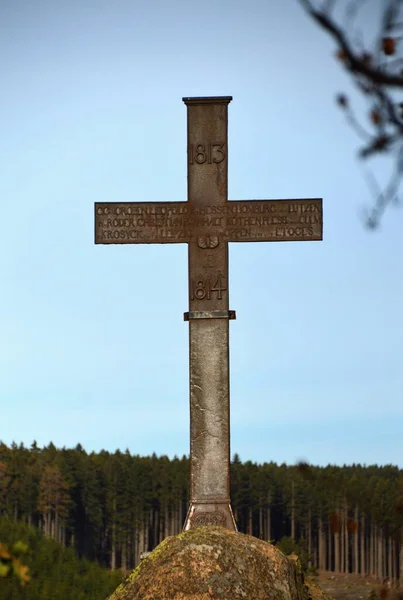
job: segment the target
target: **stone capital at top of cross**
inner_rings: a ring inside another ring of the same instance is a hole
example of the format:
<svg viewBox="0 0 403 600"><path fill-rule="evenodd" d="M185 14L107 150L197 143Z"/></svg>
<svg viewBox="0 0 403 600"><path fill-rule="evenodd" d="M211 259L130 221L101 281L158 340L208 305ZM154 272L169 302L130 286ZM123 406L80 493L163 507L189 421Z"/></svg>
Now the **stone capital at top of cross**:
<svg viewBox="0 0 403 600"><path fill-rule="evenodd" d="M193 105L220 104L224 104L228 105L232 100L232 96L211 96L209 97L183 97L182 99L184 103L188 106Z"/></svg>

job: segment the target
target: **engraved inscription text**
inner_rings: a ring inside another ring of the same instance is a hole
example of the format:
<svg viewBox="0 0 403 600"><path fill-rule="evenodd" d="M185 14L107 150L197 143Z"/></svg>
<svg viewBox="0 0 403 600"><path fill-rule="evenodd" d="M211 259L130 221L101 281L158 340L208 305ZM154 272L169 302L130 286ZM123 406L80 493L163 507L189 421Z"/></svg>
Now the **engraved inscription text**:
<svg viewBox="0 0 403 600"><path fill-rule="evenodd" d="M194 206L187 202L158 203L132 203L118 204L100 203L95 205L95 234L97 243L179 243L196 241L200 248L216 248L220 242L256 241L322 240L322 207L321 200L311 199L309 200L269 200L229 201L222 205L210 204Z"/></svg>
<svg viewBox="0 0 403 600"><path fill-rule="evenodd" d="M225 143L209 143L207 144L189 144L188 150L189 162L191 165L195 164L203 164L207 162L209 164L222 162L226 158L225 147Z"/></svg>

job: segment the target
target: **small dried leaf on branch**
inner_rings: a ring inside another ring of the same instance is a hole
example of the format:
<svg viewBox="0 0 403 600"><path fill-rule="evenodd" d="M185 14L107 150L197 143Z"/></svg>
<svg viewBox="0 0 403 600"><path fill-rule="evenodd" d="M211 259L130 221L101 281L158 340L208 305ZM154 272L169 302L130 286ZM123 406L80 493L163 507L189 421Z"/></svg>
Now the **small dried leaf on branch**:
<svg viewBox="0 0 403 600"><path fill-rule="evenodd" d="M339 94L336 99L337 103L340 107L345 108L348 106L348 98L343 94Z"/></svg>
<svg viewBox="0 0 403 600"><path fill-rule="evenodd" d="M381 151L386 149L390 142L390 137L388 136L384 135L380 136L375 140L374 147L376 150Z"/></svg>
<svg viewBox="0 0 403 600"><path fill-rule="evenodd" d="M336 56L339 60L343 61L347 61L348 57L348 56L345 50L341 48L336 52Z"/></svg>
<svg viewBox="0 0 403 600"><path fill-rule="evenodd" d="M361 158L367 158L371 155L375 153L385 151L389 146L391 142L391 138L385 135L381 135L376 137L372 144L362 149L359 154Z"/></svg>
<svg viewBox="0 0 403 600"><path fill-rule="evenodd" d="M376 125L380 125L382 122L382 118L380 113L376 110L372 110L370 114L371 121Z"/></svg>
<svg viewBox="0 0 403 600"><path fill-rule="evenodd" d="M362 55L361 59L362 63L366 66L369 66L371 63L373 58L371 54L366 52Z"/></svg>
<svg viewBox="0 0 403 600"><path fill-rule="evenodd" d="M396 42L395 38L389 37L384 37L382 40L382 47L384 54L389 55L387 56L392 55L395 53L396 49Z"/></svg>

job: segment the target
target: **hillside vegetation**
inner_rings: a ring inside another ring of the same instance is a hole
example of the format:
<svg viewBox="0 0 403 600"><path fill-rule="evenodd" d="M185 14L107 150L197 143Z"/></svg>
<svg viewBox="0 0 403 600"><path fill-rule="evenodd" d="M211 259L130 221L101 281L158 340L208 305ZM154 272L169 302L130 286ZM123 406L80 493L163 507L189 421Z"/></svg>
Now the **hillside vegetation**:
<svg viewBox="0 0 403 600"><path fill-rule="evenodd" d="M0 517L0 541L10 547L18 540L27 544L28 550L21 560L28 566L30 579L26 585L22 586L20 580L16 577L0 578L0 600L103 600L118 586L122 579L122 573L118 571L112 572L104 570L97 564L84 559L79 559L72 548L64 548L58 543L45 537L40 531L23 523L12 521L6 517Z"/></svg>

